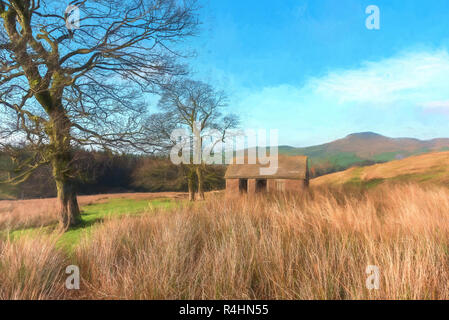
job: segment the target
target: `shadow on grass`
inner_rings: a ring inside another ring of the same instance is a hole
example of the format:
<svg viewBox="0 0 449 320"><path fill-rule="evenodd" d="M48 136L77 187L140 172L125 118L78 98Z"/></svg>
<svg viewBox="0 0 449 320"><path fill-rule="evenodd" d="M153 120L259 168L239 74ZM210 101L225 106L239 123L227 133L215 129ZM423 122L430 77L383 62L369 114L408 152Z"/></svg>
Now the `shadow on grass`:
<svg viewBox="0 0 449 320"><path fill-rule="evenodd" d="M74 226L70 227L67 231L67 232L82 229L89 228L98 223L102 223L105 221L104 217L99 217L92 219L87 220L83 219L82 214L81 216L81 220L79 223Z"/></svg>

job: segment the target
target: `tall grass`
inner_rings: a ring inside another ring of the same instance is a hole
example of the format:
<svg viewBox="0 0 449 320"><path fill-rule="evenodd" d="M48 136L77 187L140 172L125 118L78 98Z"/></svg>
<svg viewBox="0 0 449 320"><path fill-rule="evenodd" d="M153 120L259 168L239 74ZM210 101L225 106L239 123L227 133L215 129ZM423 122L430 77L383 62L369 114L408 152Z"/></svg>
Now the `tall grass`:
<svg viewBox="0 0 449 320"><path fill-rule="evenodd" d="M65 256L59 251L55 249L55 240L44 236L40 236L32 239L25 237L13 242L9 241L0 241L0 299L28 299L32 300L51 299L61 299L67 296L68 293L64 285L65 281L64 274L65 267L69 265Z"/></svg>
<svg viewBox="0 0 449 320"><path fill-rule="evenodd" d="M340 192L321 191L304 198L286 197L266 199L242 199L235 201L212 200L194 209L185 208L168 216L162 212L155 217L131 218L107 223L98 230L90 241L86 241L78 250L77 257L93 298L180 299L429 299L449 298L449 270L448 257L449 229L449 192L445 189L422 189L417 186L382 188L367 194L350 195ZM369 264L380 267L381 281L380 290L369 291L366 287L366 268Z"/></svg>
<svg viewBox="0 0 449 320"><path fill-rule="evenodd" d="M81 269L82 298L103 299L449 299L449 190L437 187L425 189L417 185L397 186L384 186L365 192L315 190L301 197L283 196L271 196L266 198L225 200L221 197L214 197L201 204L176 208L170 212L160 210L151 215L110 220L101 225L77 247L72 258ZM366 268L370 264L380 268L380 290L366 289ZM5 243L2 248L7 253L16 248L15 254L24 258L33 254L22 245L17 247L16 243ZM49 270L57 270L58 265L64 263L57 251L48 250ZM19 298L39 295L28 293L30 286L20 290L8 290L6 296ZM58 277L48 277L48 270L36 266L36 274L47 272L41 276L54 282L55 289L61 281ZM23 283L21 276L6 284L13 289L16 282ZM1 261L10 261L14 255L2 253ZM57 298L68 298L56 289Z"/></svg>

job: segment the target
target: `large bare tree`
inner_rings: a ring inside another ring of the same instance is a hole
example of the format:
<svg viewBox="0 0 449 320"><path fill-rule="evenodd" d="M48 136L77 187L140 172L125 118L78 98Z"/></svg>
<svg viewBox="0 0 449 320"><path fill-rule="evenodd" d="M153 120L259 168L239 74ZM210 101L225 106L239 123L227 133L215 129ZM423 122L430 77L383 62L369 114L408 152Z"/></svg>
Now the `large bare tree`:
<svg viewBox="0 0 449 320"><path fill-rule="evenodd" d="M224 92L216 90L210 85L206 83L184 78L182 78L163 86L162 94L159 103L160 108L165 112L165 119L175 119L175 121L167 121L167 123L177 123L179 127L186 128L192 136L196 136L199 141L200 149L204 147L207 138L212 138L209 144L213 144L208 148L213 149L214 144L218 142L223 142L228 135L230 129L235 128L238 123L238 117L231 113L225 113L228 106L228 99ZM202 156L197 161L193 161L193 154L191 158L191 163L187 165L187 175L190 201L194 200L194 180L196 175L197 181L198 195L200 200L204 200L204 174L205 164ZM219 133L218 137L211 135L211 130Z"/></svg>
<svg viewBox="0 0 449 320"><path fill-rule="evenodd" d="M147 151L152 146L148 139L145 119L146 107L143 94L166 82L171 76L183 74L183 70L176 62L179 55L179 41L194 33L197 21L195 0L85 0L73 1L67 11L68 2L49 0L0 0L0 105L3 109L0 118L0 141L4 150L9 153L14 161L16 174L9 179L8 183L18 183L29 177L33 170L45 164L51 164L60 204L61 225L66 229L80 221L74 178L74 147L83 147ZM18 143L26 141L27 159L15 155ZM79 29L75 20L79 12Z"/></svg>

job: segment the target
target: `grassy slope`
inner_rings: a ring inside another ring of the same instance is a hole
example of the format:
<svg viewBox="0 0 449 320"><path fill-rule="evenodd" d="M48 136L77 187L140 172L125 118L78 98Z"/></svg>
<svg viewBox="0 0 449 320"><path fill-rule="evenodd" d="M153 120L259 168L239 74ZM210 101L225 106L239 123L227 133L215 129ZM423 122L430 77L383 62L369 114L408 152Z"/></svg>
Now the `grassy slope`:
<svg viewBox="0 0 449 320"><path fill-rule="evenodd" d="M424 183L428 182L443 185L449 186L449 152L441 152L439 153L430 153L412 157L401 160L397 160L386 163L364 167L352 168L345 171L323 176L312 180L311 184L316 186L323 185L359 185L368 187L380 184L386 181L395 182L411 182Z"/></svg>

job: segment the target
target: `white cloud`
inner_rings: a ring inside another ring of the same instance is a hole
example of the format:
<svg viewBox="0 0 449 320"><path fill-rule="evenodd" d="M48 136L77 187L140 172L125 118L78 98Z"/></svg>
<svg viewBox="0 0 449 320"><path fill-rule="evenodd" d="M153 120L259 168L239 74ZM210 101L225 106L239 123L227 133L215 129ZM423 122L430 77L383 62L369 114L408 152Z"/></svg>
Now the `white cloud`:
<svg viewBox="0 0 449 320"><path fill-rule="evenodd" d="M449 53L445 50L430 52L412 52L375 62L366 62L358 69L334 71L320 78L311 79L308 85L315 93L335 100L341 103L349 102L378 104L393 103L397 101L409 101L420 102L437 98L442 95L449 98Z"/></svg>
<svg viewBox="0 0 449 320"><path fill-rule="evenodd" d="M447 101L432 101L423 103L422 106L426 112L430 113L445 114L449 114L449 100L445 100Z"/></svg>

